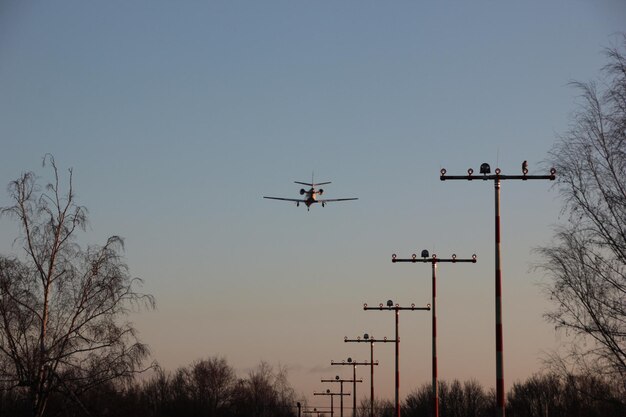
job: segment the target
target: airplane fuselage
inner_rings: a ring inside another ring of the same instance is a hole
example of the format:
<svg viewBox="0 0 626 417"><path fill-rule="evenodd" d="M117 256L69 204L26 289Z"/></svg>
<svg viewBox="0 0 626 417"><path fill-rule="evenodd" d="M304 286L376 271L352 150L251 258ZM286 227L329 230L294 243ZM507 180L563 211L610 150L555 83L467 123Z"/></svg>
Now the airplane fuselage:
<svg viewBox="0 0 626 417"><path fill-rule="evenodd" d="M316 195L319 193L313 188L312 188L307 191L305 191L305 193L306 197L304 202L307 207L309 207L313 204L317 202Z"/></svg>

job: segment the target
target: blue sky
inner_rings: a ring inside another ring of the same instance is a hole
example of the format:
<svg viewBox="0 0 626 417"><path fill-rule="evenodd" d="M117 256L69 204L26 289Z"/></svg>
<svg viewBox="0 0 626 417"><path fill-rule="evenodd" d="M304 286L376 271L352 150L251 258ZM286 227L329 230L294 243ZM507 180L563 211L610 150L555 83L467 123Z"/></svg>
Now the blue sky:
<svg viewBox="0 0 626 417"><path fill-rule="evenodd" d="M455 175L486 161L508 173L519 173L522 160L529 160L531 173L545 173L540 166L558 133L567 130L569 114L576 109L576 92L567 83L595 78L605 62L602 49L617 43L626 23L626 6L620 1L493 2L245 1L26 2L5 0L0 5L0 182L8 183L26 169L45 175L39 164L44 153L53 153L60 167L73 167L79 200L90 209L91 225L82 241L101 244L111 234L124 236L130 272L146 280L144 289L157 297L158 310L132 318L157 359L167 370L213 354L223 355L243 373L262 359L290 366L294 388L307 395L324 387L318 380L342 372L329 366L331 360L368 357L366 346L345 346L343 336L392 336L393 317L360 310L363 303L394 301L421 305L430 301L430 270L425 266L391 265L391 253L408 256L425 248L442 256L478 254L478 265L446 265L439 268L440 376L445 379L474 377L488 387L495 381L493 299L493 190L490 183L441 183L438 178L442 166ZM566 341L540 318L549 306L541 294L533 248L550 240L552 226L561 220L559 199L549 183L504 183L502 190L506 386L539 370L543 353ZM427 313L402 316L403 393L430 379L430 318ZM296 197L299 186L292 181L308 181L314 171L316 180L334 182L325 189L329 198L359 196L359 201L306 209L261 198L265 195ZM393 351L380 346L380 395L393 397ZM3 218L0 250L11 253L15 227ZM5 193L0 205L10 204Z"/></svg>

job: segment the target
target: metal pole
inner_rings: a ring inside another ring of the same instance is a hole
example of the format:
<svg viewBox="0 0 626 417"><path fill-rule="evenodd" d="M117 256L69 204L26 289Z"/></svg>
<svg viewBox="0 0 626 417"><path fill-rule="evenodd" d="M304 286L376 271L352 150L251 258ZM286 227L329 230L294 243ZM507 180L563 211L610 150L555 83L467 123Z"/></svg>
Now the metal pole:
<svg viewBox="0 0 626 417"><path fill-rule="evenodd" d="M395 311L396 318L395 319L395 330L396 336L394 341L396 345L395 348L396 363L395 370L395 399L396 417L400 417L399 390L399 345L400 341L399 336L399 310L430 310L431 308L430 303L425 307L416 307L415 304L411 304L411 307L402 307L398 304L394 304L392 300L388 300L386 310L391 311ZM384 308L381 302L378 307L368 307L368 305L364 303L364 310L379 310L383 312Z"/></svg>
<svg viewBox="0 0 626 417"><path fill-rule="evenodd" d="M369 335L365 334L363 340L359 337L356 339L349 339L346 337L344 338L344 342L365 342L370 343L370 351L371 359L370 357L371 376L370 380L371 382L370 405L370 417L374 417L374 365L378 365L378 362L374 363L373 358L373 344L376 342L380 342L387 343L396 342L396 340L390 340L385 337L384 339L376 339ZM366 303L363 309L368 310Z"/></svg>
<svg viewBox="0 0 626 417"><path fill-rule="evenodd" d="M356 370L356 364L353 364L353 410L352 417L356 417Z"/></svg>
<svg viewBox="0 0 626 417"><path fill-rule="evenodd" d="M343 380L340 380L340 417L343 417Z"/></svg>
<svg viewBox="0 0 626 417"><path fill-rule="evenodd" d="M321 382L336 382L340 383L340 391L339 395L341 396L340 401L340 413L341 417L343 417L343 396L346 395L350 395L350 393L348 393L344 394L343 389L343 383L346 382L354 382L356 387L356 382L362 382L362 380L341 379L338 375L333 379L322 379ZM331 364L335 364L333 363L331 362ZM354 397L354 392L353 395Z"/></svg>
<svg viewBox="0 0 626 417"><path fill-rule="evenodd" d="M322 382L339 382L339 386L340 392L339 390L340 402L340 413L341 417L343 417L343 396L346 395L350 395L350 393L344 394L343 391L343 383L346 382L352 382L352 380L350 379L340 379L338 374L334 379L322 379ZM332 366L332 361L331 364Z"/></svg>
<svg viewBox="0 0 626 417"><path fill-rule="evenodd" d="M314 392L314 396L321 395L331 396L331 416L335 415L334 414L333 402L333 398L335 395L339 395L342 397L345 395L351 395L347 393L346 394L342 393L332 392L328 388L325 393L320 393Z"/></svg>
<svg viewBox="0 0 626 417"><path fill-rule="evenodd" d="M528 175L528 169L527 160L522 163L522 175L502 175L499 168L495 168L495 175L491 174L489 163L481 163L480 173L484 175L473 176L473 169L468 169L468 176L447 176L445 168L440 170L440 181L451 180L493 180L495 189L495 258L496 327L496 417L505 417L505 405L503 351L502 308L501 256L500 239L500 180L549 180L554 181L556 178L556 169L550 168L550 175Z"/></svg>
<svg viewBox="0 0 626 417"><path fill-rule="evenodd" d="M395 348L395 370L396 374L395 383L395 399L396 417L400 417L399 389L400 382L399 371L399 348L400 344L399 333L399 311L396 307L395 314L395 337L396 341Z"/></svg>
<svg viewBox="0 0 626 417"><path fill-rule="evenodd" d="M370 417L374 417L374 364L373 360L374 354L374 342L370 342L370 356L371 380L370 401Z"/></svg>
<svg viewBox="0 0 626 417"><path fill-rule="evenodd" d="M503 357L503 332L502 309L502 285L501 262L501 245L500 222L500 180L496 178L494 181L495 195L495 293L496 303L495 307L496 335L496 382L497 404L497 417L504 417L505 413L505 403Z"/></svg>
<svg viewBox="0 0 626 417"><path fill-rule="evenodd" d="M437 355L437 329L436 306L436 271L437 263L432 261L432 338L432 380L434 400L434 416L439 417L439 401L438 378Z"/></svg>
<svg viewBox="0 0 626 417"><path fill-rule="evenodd" d="M344 382L353 382L353 394L352 392L353 400L353 412L351 416L356 417L356 382L363 382L362 378L358 380L356 378L356 366L361 365L371 365L370 362L364 361L363 362L353 361L352 358L348 358L347 361L337 362L331 361L331 365L351 365L353 368L353 380L344 380Z"/></svg>
<svg viewBox="0 0 626 417"><path fill-rule="evenodd" d="M437 347L437 329L436 306L436 272L437 264L441 262L456 263L476 263L478 258L474 254L471 259L459 259L454 253L450 259L440 259L434 253L431 259L427 250L422 250L422 259L417 258L417 254L413 254L411 258L399 259L394 253L392 256L392 263L400 262L401 263L431 263L432 269L432 357L432 371L433 409L434 417L439 417L439 401L438 378Z"/></svg>

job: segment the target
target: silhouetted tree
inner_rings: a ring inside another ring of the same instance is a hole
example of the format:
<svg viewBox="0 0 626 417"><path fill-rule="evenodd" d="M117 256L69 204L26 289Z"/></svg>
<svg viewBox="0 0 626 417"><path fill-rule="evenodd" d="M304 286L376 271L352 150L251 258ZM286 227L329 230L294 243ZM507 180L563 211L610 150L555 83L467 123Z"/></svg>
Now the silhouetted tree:
<svg viewBox="0 0 626 417"><path fill-rule="evenodd" d="M495 409L495 394L487 393L483 390L482 386L475 380L464 381L463 387L464 391L464 415L467 417L477 417L484 416L486 417L492 414Z"/></svg>
<svg viewBox="0 0 626 417"><path fill-rule="evenodd" d="M168 416L174 416L176 412L186 415L192 416L194 413L194 406L192 398L192 382L189 369L180 367L176 370L170 381L171 395L171 399L166 405L166 412Z"/></svg>
<svg viewBox="0 0 626 417"><path fill-rule="evenodd" d="M558 375L561 380L562 395L564 408L563 416L577 416L584 417L588 416L617 417L622 417L626 416L626 398L624 398L620 385L615 381L607 380L601 376L597 376L586 374L579 374L577 375L569 374L565 376Z"/></svg>
<svg viewBox="0 0 626 417"><path fill-rule="evenodd" d="M262 361L257 368L249 373L246 383L247 395L250 400L250 404L252 413L249 415L256 417L262 417L269 416L272 412L277 399L276 394L273 388L273 380L274 376L272 371L272 367L266 362Z"/></svg>
<svg viewBox="0 0 626 417"><path fill-rule="evenodd" d="M460 382L455 379L451 384L447 400L448 404L448 417L463 417L465 408L464 399L464 394L462 386Z"/></svg>
<svg viewBox="0 0 626 417"><path fill-rule="evenodd" d="M227 362L225 358L221 357L213 357L208 359L199 361L192 365L192 379L194 400L200 404L201 414L211 417L217 416L230 405L234 384L236 380L235 371Z"/></svg>
<svg viewBox="0 0 626 417"><path fill-rule="evenodd" d="M395 406L394 402L388 399L384 399L376 398L374 401L374 417L393 417L395 414ZM362 398L357 407L356 417L370 417L370 411L371 403L369 398Z"/></svg>
<svg viewBox="0 0 626 417"><path fill-rule="evenodd" d="M143 386L138 389L139 393L139 401L144 407L144 412L147 416L154 417L163 417L167 415L167 407L172 401L173 396L170 378L161 368L157 368L155 373Z"/></svg>
<svg viewBox="0 0 626 417"><path fill-rule="evenodd" d="M473 380L462 383L455 379L451 384L445 381L439 381L440 403L440 417L486 417L492 415L495 405L495 396L494 401L490 401L490 396L483 389L479 383ZM408 395L403 404L402 413L404 417L413 417L434 416L433 403L432 385L428 383L424 384Z"/></svg>
<svg viewBox="0 0 626 417"><path fill-rule="evenodd" d="M552 279L546 291L556 308L545 316L549 321L577 339L565 360L578 371L603 376L620 386L626 399L626 289L626 57L623 50L613 48L606 51L609 62L604 68L601 88L594 82L572 84L581 91L582 104L574 115L572 128L560 137L550 154L550 161L558 171L557 185L565 204L564 211L569 214L567 223L557 228L554 243L539 250L545 260L541 266ZM621 46L626 49L626 35Z"/></svg>
<svg viewBox="0 0 626 417"><path fill-rule="evenodd" d="M148 348L137 339L134 327L124 319L131 308L155 306L153 296L137 293L136 288L140 280L129 275L128 268L121 255L123 240L116 236L110 237L103 246L82 248L77 242L77 233L85 228L87 221L87 210L75 203L71 168L65 193L54 159L48 154L43 161L52 167L53 179L43 190L38 186L34 172L26 172L8 186L13 205L0 209L0 214L17 220L22 234L17 240L21 245L21 256L0 256L0 380L5 388L27 393L33 416L43 416L52 392L60 394L72 402L79 403L81 394L108 381L132 377L148 354Z"/></svg>
<svg viewBox="0 0 626 417"><path fill-rule="evenodd" d="M159 369L146 381L123 384L108 382L100 385L99 389L86 391L80 395L79 402L66 400L64 396L52 392L49 403L48 414L60 417L179 417L207 417L206 401L195 395L197 379L193 377L193 370L202 360L178 369L170 375ZM522 382L515 382L508 393L507 416L515 417L626 417L626 407L621 403L619 390L614 385L600 378L581 375L570 375L546 374L533 376ZM256 369L249 373L257 383L261 380L267 381L264 397L267 401L261 401L259 396L257 404L252 403L253 396L251 379L242 378L234 382L231 400L218 409L216 417L253 417L256 408L258 415L276 417L295 417L297 413L296 402L281 398L277 376L283 373L262 362ZM486 391L475 381L453 382L440 381L440 391L445 393L440 410L440 417L495 417L495 390ZM422 385L407 396L402 405L402 417L432 417L432 386L428 383ZM26 417L30 412L26 403L11 391L0 391L0 416ZM374 417L391 417L396 414L392 400L378 398L375 402ZM360 402L355 417L370 417L370 398L363 398ZM312 410L302 399L303 410ZM329 417L330 411L323 407L323 414ZM222 362L220 357L213 357L208 360Z"/></svg>
<svg viewBox="0 0 626 417"><path fill-rule="evenodd" d="M544 375L535 375L522 382L516 382L508 394L507 416L516 417L618 417L623 417L626 413L626 409L619 399L619 392L615 385L596 377L573 375L564 376L552 373Z"/></svg>
<svg viewBox="0 0 626 417"><path fill-rule="evenodd" d="M544 376L536 375L521 383L515 382L508 394L508 408L513 417L546 417L550 416L555 417L561 415L562 408L562 393L560 381L558 377L554 375L548 375Z"/></svg>
<svg viewBox="0 0 626 417"><path fill-rule="evenodd" d="M370 402L369 398L362 398L358 404L357 406L356 413L355 417L369 417L370 415Z"/></svg>
<svg viewBox="0 0 626 417"><path fill-rule="evenodd" d="M427 416L429 417L433 415L433 394L432 385L427 383L421 386L408 394L402 406L402 414L406 417L418 417Z"/></svg>

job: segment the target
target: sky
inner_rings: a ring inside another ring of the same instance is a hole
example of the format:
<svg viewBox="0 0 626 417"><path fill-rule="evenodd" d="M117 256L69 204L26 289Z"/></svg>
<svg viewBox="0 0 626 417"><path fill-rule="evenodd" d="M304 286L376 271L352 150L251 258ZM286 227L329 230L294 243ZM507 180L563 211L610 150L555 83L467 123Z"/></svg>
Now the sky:
<svg viewBox="0 0 626 417"><path fill-rule="evenodd" d="M262 360L289 368L289 382L315 406L327 403L312 394L330 387L319 380L351 376L351 368L330 366L331 360L369 360L369 345L344 343L344 336L394 337L393 313L362 310L363 304L394 303L423 306L431 301L430 267L426 264L391 264L392 253L404 258L425 249L440 256L479 257L476 264L441 264L438 269L438 350L440 379L475 379L489 389L495 385L494 255L494 194L491 182L439 181L440 168L458 176L486 161L506 174L520 174L521 162L528 159L530 174L545 174L547 154L577 108L577 91L568 83L595 79L606 60L602 49L618 44L626 26L626 3L616 0L384 2L370 1L106 1L0 1L0 183L7 184L25 171L35 171L45 181L50 172L40 166L44 154L52 153L61 169L73 168L78 201L89 209L90 223L80 242L102 245L111 234L125 238L125 256L132 275L144 279L143 291L155 295L158 309L131 316L143 341L150 345L153 358L167 371L213 355L224 356L243 377ZM541 260L533 249L550 242L554 226L564 219L557 190L548 181L503 182L501 193L505 386L541 371L546 354L570 342L542 318L551 306L540 288L547 280L535 267ZM430 380L431 332L429 312L403 312L400 316L401 397ZM263 196L299 198L297 181L309 182L313 173L316 182L333 181L324 189L327 198L358 197L358 201L298 208L292 203L264 200ZM394 399L394 352L392 344L375 347L377 396ZM0 252L15 253L16 227L9 218L0 218ZM359 369L358 400L369 395L368 370ZM0 207L11 204L8 193L0 193Z"/></svg>

